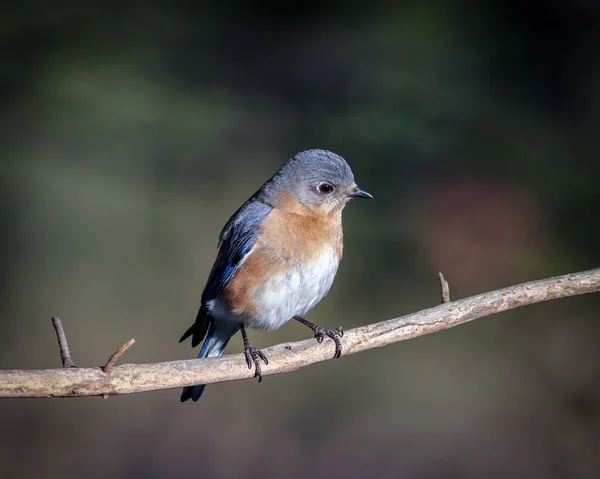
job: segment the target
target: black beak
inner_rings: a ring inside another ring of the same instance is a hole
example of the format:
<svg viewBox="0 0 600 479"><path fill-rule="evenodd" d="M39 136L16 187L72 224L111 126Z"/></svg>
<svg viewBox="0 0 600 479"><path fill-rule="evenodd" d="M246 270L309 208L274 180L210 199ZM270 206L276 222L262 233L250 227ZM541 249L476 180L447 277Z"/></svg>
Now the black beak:
<svg viewBox="0 0 600 479"><path fill-rule="evenodd" d="M373 196L369 193L361 189L357 186L356 186L346 195L349 197L354 198L358 198L373 199Z"/></svg>

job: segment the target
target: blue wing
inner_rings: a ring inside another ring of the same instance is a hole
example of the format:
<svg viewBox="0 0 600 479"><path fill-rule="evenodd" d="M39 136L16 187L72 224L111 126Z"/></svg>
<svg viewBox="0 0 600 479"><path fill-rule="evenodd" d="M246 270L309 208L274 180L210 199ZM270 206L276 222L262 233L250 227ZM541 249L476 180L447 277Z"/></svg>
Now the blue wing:
<svg viewBox="0 0 600 479"><path fill-rule="evenodd" d="M183 335L180 342L193 335L192 346L196 346L204 338L212 320L206 308L206 303L219 295L222 289L227 283L243 259L251 249L258 237L257 230L258 225L273 208L253 197L235 213L224 227L219 238L219 251L215 262L202 295L201 306L195 322Z"/></svg>
<svg viewBox="0 0 600 479"><path fill-rule="evenodd" d="M257 200L251 200L243 205L231 218L225 226L219 237L219 250L217 258L209 276L207 283L202 295L202 303L215 299L234 273L240 263L253 246L258 236L256 231L258 225L271 210L271 207Z"/></svg>

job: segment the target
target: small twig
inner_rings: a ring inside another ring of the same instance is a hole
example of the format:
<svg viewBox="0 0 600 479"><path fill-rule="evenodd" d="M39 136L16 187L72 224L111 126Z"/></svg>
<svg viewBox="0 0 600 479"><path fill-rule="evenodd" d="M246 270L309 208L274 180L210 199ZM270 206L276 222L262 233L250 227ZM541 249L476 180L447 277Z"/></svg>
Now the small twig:
<svg viewBox="0 0 600 479"><path fill-rule="evenodd" d="M76 367L72 360L70 351L64 330L61 320L57 317L52 317L52 322L57 336L63 368L69 368Z"/></svg>
<svg viewBox="0 0 600 479"><path fill-rule="evenodd" d="M450 296L449 285L448 283L441 272L438 273L441 287L441 302L442 304L450 302Z"/></svg>
<svg viewBox="0 0 600 479"><path fill-rule="evenodd" d="M109 373L111 369L119 358L120 358L125 351L135 343L135 339L131 339L120 347L116 352L111 355L106 364L102 368L103 373Z"/></svg>

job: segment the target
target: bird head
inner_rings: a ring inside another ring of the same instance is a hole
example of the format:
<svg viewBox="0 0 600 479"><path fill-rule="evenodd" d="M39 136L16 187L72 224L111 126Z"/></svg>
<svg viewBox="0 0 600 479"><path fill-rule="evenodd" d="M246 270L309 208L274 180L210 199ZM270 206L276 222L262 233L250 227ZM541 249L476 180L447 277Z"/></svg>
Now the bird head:
<svg viewBox="0 0 600 479"><path fill-rule="evenodd" d="M279 204L275 205L294 211L300 209L306 210L318 215L325 215L342 210L349 200L356 198L362 198L373 199L372 195L363 190L356 185L351 168L341 156L325 150L314 149L300 152L283 165L280 169L262 188Z"/></svg>

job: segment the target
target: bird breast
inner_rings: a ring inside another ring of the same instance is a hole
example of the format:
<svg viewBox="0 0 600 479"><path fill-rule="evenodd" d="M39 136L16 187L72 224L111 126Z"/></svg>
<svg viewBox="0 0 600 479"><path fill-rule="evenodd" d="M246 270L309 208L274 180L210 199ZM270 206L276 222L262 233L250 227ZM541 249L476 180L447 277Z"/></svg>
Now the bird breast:
<svg viewBox="0 0 600 479"><path fill-rule="evenodd" d="M247 327L258 329L277 329L294 316L305 314L320 302L330 289L336 274L339 263L339 255L335 248L325 247L313 260L304 262L299 261L285 272L281 272L268 276L253 288L251 299L255 312L246 322Z"/></svg>
<svg viewBox="0 0 600 479"><path fill-rule="evenodd" d="M327 218L309 217L273 209L261 224L258 232L260 236L225 287L220 300L229 312L229 317L236 318L250 328L259 329L277 329L294 316L305 314L319 302L330 289L337 271L343 248L343 237L340 214Z"/></svg>

